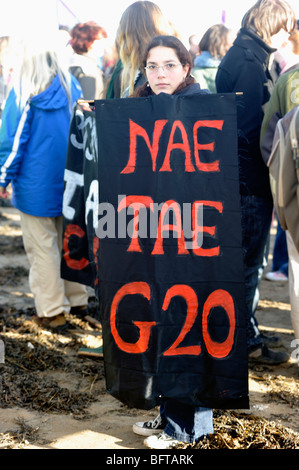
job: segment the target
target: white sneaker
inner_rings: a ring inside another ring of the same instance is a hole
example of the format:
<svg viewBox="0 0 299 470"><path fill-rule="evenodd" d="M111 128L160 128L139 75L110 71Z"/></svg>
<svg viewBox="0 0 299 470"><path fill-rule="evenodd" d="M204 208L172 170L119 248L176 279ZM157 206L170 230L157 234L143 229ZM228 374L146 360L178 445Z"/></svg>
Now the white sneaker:
<svg viewBox="0 0 299 470"><path fill-rule="evenodd" d="M138 422L133 425L133 432L136 434L144 436L150 436L155 434L159 434L164 428L164 426L162 426L162 420L160 414L155 418L156 419L150 421L144 422Z"/></svg>
<svg viewBox="0 0 299 470"><path fill-rule="evenodd" d="M148 437L144 440L144 445L149 448L154 449L169 449L177 447L177 445L181 442L171 437L164 432L163 432L157 435L152 435Z"/></svg>
<svg viewBox="0 0 299 470"><path fill-rule="evenodd" d="M273 272L268 272L265 276L266 279L270 281L279 281L284 282L288 281L288 277L281 272L279 271L275 271Z"/></svg>

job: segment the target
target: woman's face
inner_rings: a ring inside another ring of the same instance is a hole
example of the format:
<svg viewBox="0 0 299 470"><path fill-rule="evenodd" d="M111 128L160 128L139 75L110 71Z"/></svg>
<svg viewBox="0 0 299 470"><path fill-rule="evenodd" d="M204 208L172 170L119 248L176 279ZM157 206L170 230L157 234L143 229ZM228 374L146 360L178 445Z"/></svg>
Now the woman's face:
<svg viewBox="0 0 299 470"><path fill-rule="evenodd" d="M176 89L185 79L189 69L189 65L183 66L180 62L175 51L171 48L162 46L151 48L148 55L146 65L146 73L149 85L152 89L153 93L157 95L162 92L169 94L172 94Z"/></svg>

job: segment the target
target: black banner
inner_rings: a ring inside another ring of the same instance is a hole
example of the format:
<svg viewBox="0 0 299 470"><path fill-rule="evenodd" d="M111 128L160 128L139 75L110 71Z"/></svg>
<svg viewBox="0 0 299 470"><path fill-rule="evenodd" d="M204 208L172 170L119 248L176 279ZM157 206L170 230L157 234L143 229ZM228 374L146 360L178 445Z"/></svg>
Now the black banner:
<svg viewBox="0 0 299 470"><path fill-rule="evenodd" d="M98 284L97 277L97 268L99 240L95 232L98 221L98 207L99 201L98 188L99 184L98 177L98 159L95 114L93 107L86 102L81 101L76 104L71 121L66 167L64 178L63 213L64 233L61 268L62 278L96 288L96 293Z"/></svg>
<svg viewBox="0 0 299 470"><path fill-rule="evenodd" d="M159 397L171 397L190 404L230 408L247 406L247 358L243 269L238 172L235 95L197 95L182 97L163 94L145 99L111 100L95 102L99 160L99 201L107 204L107 210L99 220L100 252L98 276L104 339L107 391L124 402L138 408L150 408L159 402Z"/></svg>
<svg viewBox="0 0 299 470"><path fill-rule="evenodd" d="M196 95L181 97L163 94L147 98L95 101L95 112L78 107L72 124L65 186L76 191L67 193L64 206L65 225L63 277L96 286L99 297L103 336L106 382L108 392L129 406L148 409L158 404L161 397L169 397L189 404L220 408L248 408L248 380L244 283L237 150L235 95ZM86 261L82 269L73 270L72 259L77 268ZM75 148L79 141L81 148Z"/></svg>

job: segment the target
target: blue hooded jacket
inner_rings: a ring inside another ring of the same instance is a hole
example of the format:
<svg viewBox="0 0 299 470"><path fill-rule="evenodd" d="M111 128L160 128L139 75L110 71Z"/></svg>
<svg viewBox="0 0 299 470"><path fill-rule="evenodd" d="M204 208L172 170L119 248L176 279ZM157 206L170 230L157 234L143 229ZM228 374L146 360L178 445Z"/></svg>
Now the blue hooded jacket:
<svg viewBox="0 0 299 470"><path fill-rule="evenodd" d="M56 76L49 87L41 93L31 98L22 112L18 106L15 91L12 89L7 99L2 117L2 124L0 130L0 185L5 187L11 182L13 191L12 198L12 204L21 211L34 216L49 217L56 217L62 215L62 204L64 181L64 171L65 167L71 115L68 99L65 91L61 84L58 76ZM71 76L71 105L83 95L79 84L75 78Z"/></svg>

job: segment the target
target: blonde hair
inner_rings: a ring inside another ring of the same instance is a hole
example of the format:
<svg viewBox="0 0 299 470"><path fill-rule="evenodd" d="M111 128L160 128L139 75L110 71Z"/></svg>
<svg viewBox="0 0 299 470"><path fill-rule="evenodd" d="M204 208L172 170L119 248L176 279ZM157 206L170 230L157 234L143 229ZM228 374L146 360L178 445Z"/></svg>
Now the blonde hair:
<svg viewBox="0 0 299 470"><path fill-rule="evenodd" d="M33 40L28 40L20 42L18 41L14 43L14 47L18 47L13 68L13 84L21 109L23 109L28 99L39 94L49 87L56 75L58 75L62 86L66 93L71 108L70 76L68 72L67 63L63 55L63 51L59 51L59 45L56 49L53 40L53 36L51 39L52 44L49 46L42 38L38 37Z"/></svg>
<svg viewBox="0 0 299 470"><path fill-rule="evenodd" d="M242 20L242 27L247 29L251 28L269 45L271 37L276 34L282 29L291 33L296 26L296 17L294 12L290 5L283 0L259 0L247 11Z"/></svg>
<svg viewBox="0 0 299 470"><path fill-rule="evenodd" d="M149 1L137 1L128 7L122 15L116 36L116 45L123 68L121 76L121 96L128 86L130 96L134 90L134 83L136 75L142 66L145 50L148 44L154 37L162 34L177 35L172 25L163 15L159 7L155 4Z"/></svg>

